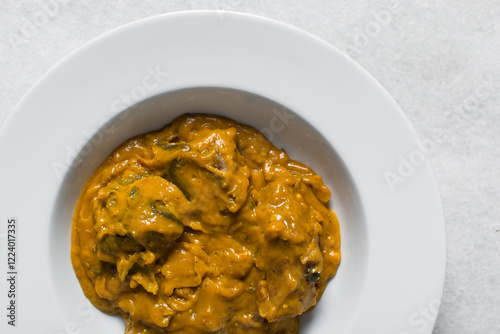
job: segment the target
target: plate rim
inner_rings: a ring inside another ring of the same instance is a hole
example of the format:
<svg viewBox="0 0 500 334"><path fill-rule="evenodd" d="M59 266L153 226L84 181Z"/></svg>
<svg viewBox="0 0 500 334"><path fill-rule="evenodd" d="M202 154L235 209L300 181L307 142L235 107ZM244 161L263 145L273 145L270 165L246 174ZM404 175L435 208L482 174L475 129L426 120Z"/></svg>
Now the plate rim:
<svg viewBox="0 0 500 334"><path fill-rule="evenodd" d="M361 66L349 57L327 42L320 38L312 34L294 26L269 18L262 17L257 15L244 13L225 11L197 10L195 11L183 11L158 15L141 19L137 21L131 22L107 32L93 39L79 47L59 61L59 62L43 75L36 82L19 102L0 130L0 142L6 141L4 137L11 125L12 121L23 107L26 101L30 100L40 86L46 79L54 74L63 65L72 61L72 59L80 54L80 52L101 41L110 38L115 34L122 33L128 29L133 29L137 27L141 24L147 24L155 20L161 20L165 17L199 14L204 15L211 15L221 13L230 17L246 17L257 21L263 20L279 26L284 29L293 31L322 44L322 45L346 60L356 67L357 71L360 71L364 77L372 81L378 87L379 93L384 94L384 98L394 105L395 110L399 111L399 116L400 120L406 123L406 127L410 134L415 140L420 141L414 129L406 116L396 102L377 80ZM440 199L439 191L433 170L430 166L425 166L425 172L430 175L431 181L435 192ZM445 252L442 260L443 267L443 271L440 290L437 293L440 299L443 291L444 279L444 267L446 263ZM439 203L440 213L443 232L444 232L444 215L440 201ZM442 234L442 241L445 251L446 247L445 234ZM436 313L431 327L433 327L437 317Z"/></svg>

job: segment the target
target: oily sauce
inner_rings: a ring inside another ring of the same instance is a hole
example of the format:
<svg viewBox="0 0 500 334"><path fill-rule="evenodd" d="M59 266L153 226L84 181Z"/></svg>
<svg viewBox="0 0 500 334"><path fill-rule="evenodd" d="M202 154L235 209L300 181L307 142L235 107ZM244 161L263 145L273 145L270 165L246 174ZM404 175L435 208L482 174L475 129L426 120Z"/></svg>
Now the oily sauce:
<svg viewBox="0 0 500 334"><path fill-rule="evenodd" d="M329 279L335 275L340 262L340 238L337 218L328 205L331 193L316 173L302 163L291 160L284 151L275 147L255 129L221 117L199 114L185 114L161 130L132 138L115 150L85 184L74 214L71 251L73 267L85 294L97 309L110 314L121 314L126 322L126 334L189 333L298 333L298 316L317 303Z"/></svg>

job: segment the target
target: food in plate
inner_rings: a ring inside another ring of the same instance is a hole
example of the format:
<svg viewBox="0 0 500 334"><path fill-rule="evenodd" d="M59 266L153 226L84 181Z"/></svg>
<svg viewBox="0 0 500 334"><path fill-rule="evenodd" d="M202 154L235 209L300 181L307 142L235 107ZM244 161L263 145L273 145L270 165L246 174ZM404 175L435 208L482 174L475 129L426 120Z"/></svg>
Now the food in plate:
<svg viewBox="0 0 500 334"><path fill-rule="evenodd" d="M340 262L340 236L336 214L328 207L331 193L317 174L307 166L290 158L253 128L222 117L200 114L184 114L161 130L132 138L117 148L89 179L82 190L74 215L71 252L73 266L84 293L97 309L110 314L121 314L126 322L126 334L174 333L298 333L298 317L317 303L329 279L335 275Z"/></svg>

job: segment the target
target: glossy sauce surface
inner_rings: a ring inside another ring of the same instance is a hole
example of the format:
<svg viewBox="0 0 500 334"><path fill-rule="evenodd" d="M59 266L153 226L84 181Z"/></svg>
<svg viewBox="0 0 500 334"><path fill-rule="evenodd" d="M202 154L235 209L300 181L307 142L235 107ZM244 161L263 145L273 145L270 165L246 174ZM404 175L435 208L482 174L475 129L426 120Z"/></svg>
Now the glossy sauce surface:
<svg viewBox="0 0 500 334"><path fill-rule="evenodd" d="M321 177L302 163L291 160L284 151L275 147L261 134L254 129L225 118L200 114L185 114L161 130L133 138L121 145L96 171L84 186L74 215L72 239L72 263L84 293L94 306L106 313L123 315L129 334L182 333L298 333L298 316L316 304L330 278L334 276L340 262L340 237L337 218L329 207L330 191L323 183Z"/></svg>

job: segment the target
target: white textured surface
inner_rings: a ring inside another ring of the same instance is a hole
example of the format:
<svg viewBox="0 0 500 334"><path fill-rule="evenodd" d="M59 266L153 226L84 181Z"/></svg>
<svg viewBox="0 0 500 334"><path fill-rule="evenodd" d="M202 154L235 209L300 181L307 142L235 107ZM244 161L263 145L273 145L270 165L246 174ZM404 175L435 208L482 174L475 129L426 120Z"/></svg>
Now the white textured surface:
<svg viewBox="0 0 500 334"><path fill-rule="evenodd" d="M123 24L152 15L182 10L203 9L237 10L272 18L294 25L318 36L344 51L365 68L381 83L400 105L421 138L434 168L442 196L447 232L447 272L443 300L434 334L454 334L499 333L500 327L500 189L500 1L494 1L369 1L365 0L311 1L218 0L196 1L61 1L54 7L55 0L26 1L2 0L0 16L0 127L22 97L45 72L67 54L93 38ZM427 309L423 306L410 321L417 334L424 326Z"/></svg>

